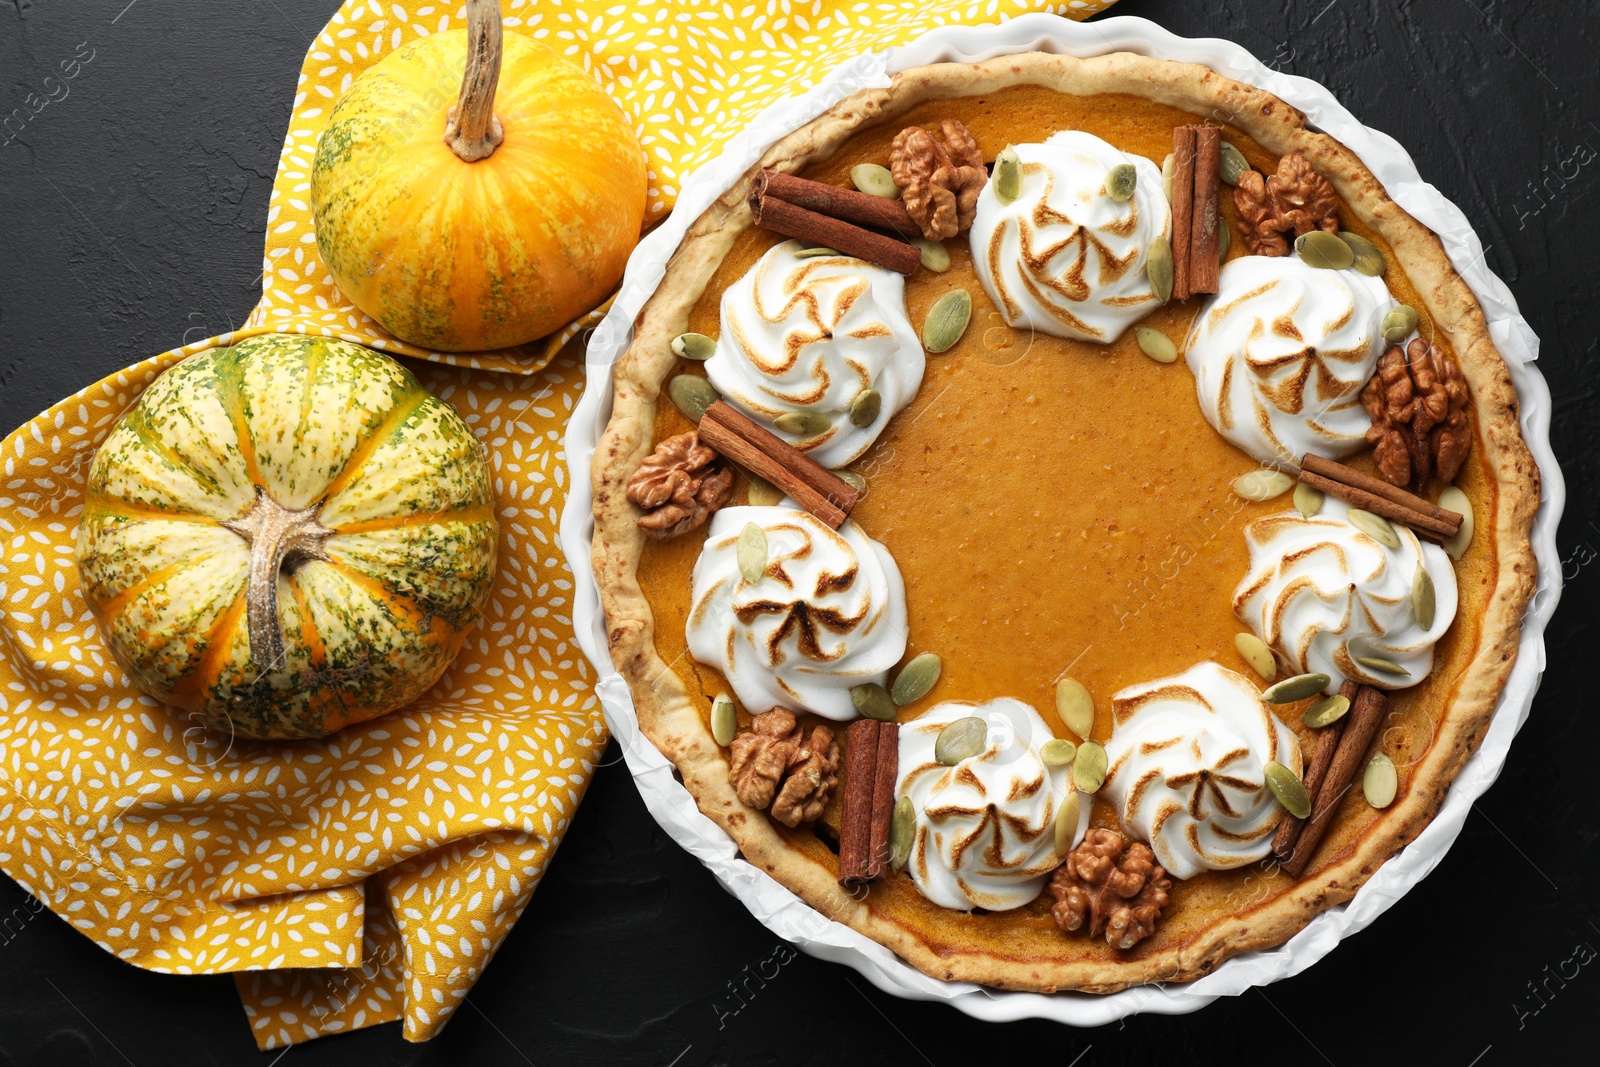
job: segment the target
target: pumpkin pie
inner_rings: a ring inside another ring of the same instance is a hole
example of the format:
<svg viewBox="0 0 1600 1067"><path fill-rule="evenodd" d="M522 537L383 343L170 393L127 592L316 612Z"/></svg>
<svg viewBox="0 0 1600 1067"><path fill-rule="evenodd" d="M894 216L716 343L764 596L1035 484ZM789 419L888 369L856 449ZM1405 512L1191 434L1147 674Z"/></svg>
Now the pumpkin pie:
<svg viewBox="0 0 1600 1067"><path fill-rule="evenodd" d="M641 727L744 855L822 913L882 943L930 975L1018 990L1112 992L1139 983L1195 980L1234 954L1283 943L1319 912L1342 902L1428 822L1487 726L1516 656L1520 620L1536 582L1528 531L1539 502L1539 475L1517 427L1517 397L1475 299L1431 232L1401 209L1355 155L1276 97L1199 67L1122 53L1085 60L1035 53L910 70L847 100L780 142L689 229L615 371L614 411L595 458L595 558L613 659L631 687ZM773 205L795 176L830 188ZM889 195L863 217L849 190Z"/></svg>

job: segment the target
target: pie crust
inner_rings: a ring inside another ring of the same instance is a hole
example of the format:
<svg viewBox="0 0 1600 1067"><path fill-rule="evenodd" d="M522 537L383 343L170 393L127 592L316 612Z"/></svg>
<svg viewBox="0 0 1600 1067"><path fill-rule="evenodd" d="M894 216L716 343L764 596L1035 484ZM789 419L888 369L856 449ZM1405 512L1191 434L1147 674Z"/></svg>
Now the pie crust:
<svg viewBox="0 0 1600 1067"><path fill-rule="evenodd" d="M1457 772L1482 739L1516 658L1521 618L1537 583L1529 533L1539 502L1539 472L1520 435L1517 396L1476 301L1434 234L1396 205L1353 152L1307 126L1306 116L1270 94L1224 77L1204 67L1121 53L1086 59L1030 52L974 64L941 64L904 71L886 88L857 93L771 147L764 159L694 222L637 322L635 341L616 366L612 417L595 453L593 562L602 595L610 654L630 687L643 733L674 763L700 808L735 840L743 855L826 917L850 925L934 977L1018 990L1113 992L1141 983L1194 980L1233 955L1283 943L1321 911L1350 899L1377 867L1418 835L1435 814ZM1494 512L1477 516L1479 536L1492 529L1496 548L1495 583L1483 606L1480 637L1430 745L1418 761L1410 789L1335 856L1271 897L1237 912L1217 914L1176 944L1095 958L1065 951L1061 960L963 944L958 921L933 933L895 921L868 896L858 900L837 885L835 872L786 840L766 815L742 806L728 782L726 758L681 679L657 652L652 611L637 577L644 544L624 483L651 449L658 400L678 361L669 348L738 235L752 224L746 197L753 174L762 167L793 172L828 158L858 130L890 122L923 102L973 96L1025 84L1071 95L1130 94L1202 116L1220 116L1272 154L1300 151L1334 185L1346 208L1385 239L1399 259L1437 328L1444 332L1471 387L1483 459L1494 482Z"/></svg>

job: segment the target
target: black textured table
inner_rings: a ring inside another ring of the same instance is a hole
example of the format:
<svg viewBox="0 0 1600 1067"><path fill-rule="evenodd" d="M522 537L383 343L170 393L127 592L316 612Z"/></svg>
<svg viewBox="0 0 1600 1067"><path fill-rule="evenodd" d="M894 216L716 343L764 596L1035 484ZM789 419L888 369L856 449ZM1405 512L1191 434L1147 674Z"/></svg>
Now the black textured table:
<svg viewBox="0 0 1600 1067"><path fill-rule="evenodd" d="M1140 1017L1086 1032L1041 1022L985 1025L942 1006L882 996L853 971L799 955L764 929L653 823L612 746L540 890L466 1004L433 1043L405 1045L395 1024L258 1055L229 977L162 977L122 965L0 878L0 1064L659 1064L963 1063L1148 1064L1244 1058L1279 1064L1499 1064L1558 1058L1593 1063L1600 984L1595 758L1600 749L1596 675L1600 589L1600 364L1595 290L1600 221L1600 11L1583 0L1123 0L1114 13L1146 16L1183 35L1231 37L1274 67L1326 83L1360 119L1397 137L1429 179L1465 210L1544 345L1539 365L1555 393L1554 442L1572 493L1558 539L1568 588L1549 635L1545 684L1500 780L1476 806L1450 855L1419 888L1305 974L1177 1018ZM338 1L8 0L0 4L0 432L119 367L240 324L256 301L267 200L303 53Z"/></svg>

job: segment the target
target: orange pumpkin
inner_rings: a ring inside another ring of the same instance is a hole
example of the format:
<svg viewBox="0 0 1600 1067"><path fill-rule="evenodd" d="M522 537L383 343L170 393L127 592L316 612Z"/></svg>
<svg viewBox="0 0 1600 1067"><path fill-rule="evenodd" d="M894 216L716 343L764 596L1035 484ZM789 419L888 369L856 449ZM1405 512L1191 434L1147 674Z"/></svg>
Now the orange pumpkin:
<svg viewBox="0 0 1600 1067"><path fill-rule="evenodd" d="M588 74L527 37L502 31L497 0L468 0L468 28L435 34L404 46L364 72L339 101L320 140L312 172L311 200L319 249L337 284L352 302L399 339L435 351L476 351L516 346L548 334L599 304L616 285L640 231L647 196L644 153L627 117Z"/></svg>

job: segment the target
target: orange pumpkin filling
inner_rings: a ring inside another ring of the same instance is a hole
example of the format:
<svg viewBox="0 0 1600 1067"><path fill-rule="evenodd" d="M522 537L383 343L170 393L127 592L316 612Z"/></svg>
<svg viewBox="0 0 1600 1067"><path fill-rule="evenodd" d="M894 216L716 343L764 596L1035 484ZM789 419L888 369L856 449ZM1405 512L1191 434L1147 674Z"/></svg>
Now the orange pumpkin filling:
<svg viewBox="0 0 1600 1067"><path fill-rule="evenodd" d="M852 517L891 552L905 577L911 638L905 658L930 650L944 658L943 678L928 696L901 711L902 722L941 702L1014 697L1033 705L1062 736L1071 736L1054 714L1054 686L1064 674L1080 679L1096 698L1096 739L1111 734L1110 695L1124 687L1171 675L1209 659L1254 678L1233 647L1243 629L1230 600L1249 563L1243 531L1250 520L1288 508L1288 497L1252 504L1231 493L1232 479L1258 466L1205 423L1185 363L1159 364L1141 353L1131 329L1110 347L1009 328L977 282L964 236L947 242L953 264L946 273L921 270L906 280L910 320L918 326L941 294L964 287L974 299L972 323L954 349L929 359L919 394L851 468L869 479L869 492ZM936 941L955 930L970 948L1013 959L1126 958L1167 950L1222 914L1244 915L1293 884L1269 862L1177 881L1155 935L1121 954L1099 939L1063 935L1050 920L1048 893L1015 912L963 914L933 906L903 874L889 877L872 891L876 911ZM890 125L862 131L805 177L844 186L855 163L886 163L897 130L955 117L969 127L989 160L1008 144L1041 141L1060 129L1080 129L1157 163L1170 151L1173 127L1194 121L1188 113L1128 95L1077 97L1021 86L977 97L924 104ZM1453 627L1436 648L1433 672L1423 683L1393 694L1377 744L1399 767L1402 796L1480 639L1480 617L1496 580L1494 531L1485 522L1456 568L1461 600ZM638 577L654 613L656 646L709 716L712 697L729 688L718 672L693 661L684 641L692 570L705 528L646 548ZM720 297L780 237L754 228L740 235L690 316L688 330L717 336ZM1312 871L1342 856L1382 816L1352 790L1311 865ZM779 829L790 843L833 870L838 798L816 828ZM1473 448L1457 480L1479 517L1494 514L1495 489L1480 448ZM1377 234L1342 210L1340 225L1377 243L1390 261L1385 280L1397 301L1424 307L1393 253ZM1143 320L1181 344L1204 298L1170 304ZM1274 172L1278 161L1235 128L1222 133L1259 170ZM663 403L655 429L656 441L691 428L676 408ZM1114 811L1102 799L1095 804L1093 825L1117 827ZM1420 331L1447 354L1451 349L1424 313ZM1299 705L1279 709L1283 721L1304 736ZM1248 254L1235 232L1228 259ZM1225 194L1222 207L1231 227L1235 208ZM1371 470L1365 454L1351 463Z"/></svg>

